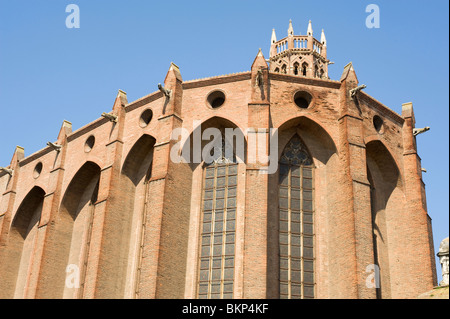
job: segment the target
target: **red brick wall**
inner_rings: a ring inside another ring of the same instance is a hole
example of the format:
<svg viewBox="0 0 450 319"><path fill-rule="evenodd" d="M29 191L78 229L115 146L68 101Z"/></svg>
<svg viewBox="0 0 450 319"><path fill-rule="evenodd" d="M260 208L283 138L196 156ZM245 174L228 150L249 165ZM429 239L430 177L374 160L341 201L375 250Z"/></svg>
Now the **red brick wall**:
<svg viewBox="0 0 450 319"><path fill-rule="evenodd" d="M264 72L263 96L255 85L256 71L192 81L182 82L177 66L171 68L164 84L173 94L169 101L158 91L128 105L123 93L119 94L113 110L118 117L118 124L101 118L73 133L68 132L60 142L64 148L58 153L48 148L12 163L15 169L12 177L5 173L0 174L0 256L10 244L10 224L28 192L35 186L41 187L46 193L40 227L41 236L36 251L35 273L39 274L28 288L30 298L59 297L49 293L51 273L45 263L56 234L46 229L58 222L62 198L76 173L88 160L101 167L99 197L95 207L84 298L121 298L133 295L128 272L132 258L137 258L130 252L129 237L133 232L128 219L143 212L122 204L137 193L121 181L122 168L133 146L145 133L155 138L151 175L148 188L150 200L146 212L139 298L183 298L193 276L186 269L196 269L197 260L187 260L189 255L190 215L194 207L191 202L193 166L171 163L169 153L175 142L170 142L171 130L181 127L192 133L195 121L205 122L213 118L239 128L246 134L248 128L279 128L279 154L292 135L297 132L304 141L314 158L315 174L316 293L318 298L376 298L375 290L366 288L366 267L374 262L372 208L367 167L373 171L373 182L379 191L376 221L384 238L377 245L382 274L382 296L387 297L415 297L435 284L434 255L418 156L411 136L413 124L406 113L403 118L361 91L356 102L350 98L348 91L358 84L354 71L347 72L341 81L321 80ZM238 297L251 298L278 298L277 213L277 174L268 176L260 173L257 166L249 164L244 172L245 208L242 229L242 253L237 257L243 264L243 278ZM218 88L226 94L226 101L222 107L213 110L207 103L207 95ZM310 107L304 110L295 105L293 95L299 90L309 92L313 98ZM140 115L147 109L153 110L153 120L143 128L139 123ZM384 120L382 132L377 132L372 124L375 114ZM95 136L95 145L90 152L85 152L85 142L90 135ZM367 145L383 145L382 157L390 159L386 162L378 158L379 154ZM42 162L43 168L39 177L33 177L35 165ZM395 184L384 184L384 177L398 176ZM265 65L262 61L255 60L255 68Z"/></svg>

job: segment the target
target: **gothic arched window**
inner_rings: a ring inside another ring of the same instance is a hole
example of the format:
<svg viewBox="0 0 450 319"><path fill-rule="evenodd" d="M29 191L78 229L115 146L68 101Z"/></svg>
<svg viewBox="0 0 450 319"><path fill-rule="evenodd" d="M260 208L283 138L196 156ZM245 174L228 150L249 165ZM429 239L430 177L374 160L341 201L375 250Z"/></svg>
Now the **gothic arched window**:
<svg viewBox="0 0 450 319"><path fill-rule="evenodd" d="M280 299L310 299L315 297L314 259L314 214L313 195L314 191L313 174L313 161L306 148L298 135L294 135L285 148L279 162L279 223Z"/></svg>
<svg viewBox="0 0 450 319"><path fill-rule="evenodd" d="M308 65L307 63L303 63L302 66L302 75L305 76L307 75L307 71Z"/></svg>
<svg viewBox="0 0 450 319"><path fill-rule="evenodd" d="M320 69L320 71L319 75L322 80L324 77L324 70L322 69Z"/></svg>
<svg viewBox="0 0 450 319"><path fill-rule="evenodd" d="M216 157L213 162L204 166L202 201L201 246L200 250L198 292L198 297L204 299L229 299L233 298L234 280L236 226L236 213L237 177L238 167L234 153L232 158L225 158L225 142L223 139L222 144L221 156Z"/></svg>
<svg viewBox="0 0 450 319"><path fill-rule="evenodd" d="M299 63L295 62L297 63L294 63L294 74L297 75L299 74Z"/></svg>

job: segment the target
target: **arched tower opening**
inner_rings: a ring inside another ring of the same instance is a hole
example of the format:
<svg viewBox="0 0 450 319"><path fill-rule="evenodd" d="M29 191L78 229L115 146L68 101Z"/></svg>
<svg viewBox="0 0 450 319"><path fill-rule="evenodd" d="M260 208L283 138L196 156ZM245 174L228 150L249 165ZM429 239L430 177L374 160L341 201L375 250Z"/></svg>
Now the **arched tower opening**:
<svg viewBox="0 0 450 319"><path fill-rule="evenodd" d="M300 67L298 62L297 62L295 63L294 64L294 75L299 75L300 69Z"/></svg>

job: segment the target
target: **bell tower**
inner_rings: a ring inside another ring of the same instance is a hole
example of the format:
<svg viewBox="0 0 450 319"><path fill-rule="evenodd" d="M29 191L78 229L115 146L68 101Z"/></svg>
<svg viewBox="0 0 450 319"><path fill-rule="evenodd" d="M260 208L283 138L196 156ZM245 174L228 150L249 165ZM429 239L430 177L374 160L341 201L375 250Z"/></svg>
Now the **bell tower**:
<svg viewBox="0 0 450 319"><path fill-rule="evenodd" d="M313 78L329 79L328 74L328 66L330 61L327 58L327 47L324 29L322 32L320 41L313 37L312 23L309 21L306 35L294 35L292 20L289 21L288 36L277 41L275 30L274 28L272 32L270 55L270 72Z"/></svg>

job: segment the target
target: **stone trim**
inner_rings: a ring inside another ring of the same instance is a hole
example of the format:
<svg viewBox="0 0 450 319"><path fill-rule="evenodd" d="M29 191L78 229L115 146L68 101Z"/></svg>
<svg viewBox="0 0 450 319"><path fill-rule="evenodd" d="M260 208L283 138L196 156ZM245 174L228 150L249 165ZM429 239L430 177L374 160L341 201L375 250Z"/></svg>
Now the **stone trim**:
<svg viewBox="0 0 450 319"><path fill-rule="evenodd" d="M83 135L99 127L104 124L108 123L109 121L108 119L104 118L100 118L95 121L78 130L67 136L67 141L70 142Z"/></svg>
<svg viewBox="0 0 450 319"><path fill-rule="evenodd" d="M183 88L184 90L202 87L207 86L218 85L233 82L249 80L251 79L251 73L252 72L248 71L242 73L208 78L189 81L183 83Z"/></svg>
<svg viewBox="0 0 450 319"><path fill-rule="evenodd" d="M21 161L19 163L19 167L22 167L47 154L54 150L49 147L47 147L27 157Z"/></svg>
<svg viewBox="0 0 450 319"><path fill-rule="evenodd" d="M163 97L163 96L162 92L158 91L153 93L135 101L128 104L124 107L126 113L130 112L134 110L159 99Z"/></svg>
<svg viewBox="0 0 450 319"><path fill-rule="evenodd" d="M283 74L275 72L269 72L269 80L276 80L286 82L302 84L330 88L334 89L338 89L341 87L341 83L337 81L321 79L307 77L294 75Z"/></svg>
<svg viewBox="0 0 450 319"><path fill-rule="evenodd" d="M383 104L364 92L359 92L361 93L359 96L361 100L362 101L366 102L368 107L372 107L383 115L390 118L391 119L398 123L403 125L405 119L403 118L398 114Z"/></svg>

